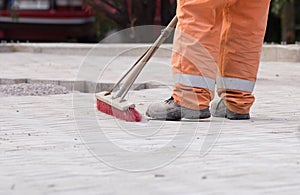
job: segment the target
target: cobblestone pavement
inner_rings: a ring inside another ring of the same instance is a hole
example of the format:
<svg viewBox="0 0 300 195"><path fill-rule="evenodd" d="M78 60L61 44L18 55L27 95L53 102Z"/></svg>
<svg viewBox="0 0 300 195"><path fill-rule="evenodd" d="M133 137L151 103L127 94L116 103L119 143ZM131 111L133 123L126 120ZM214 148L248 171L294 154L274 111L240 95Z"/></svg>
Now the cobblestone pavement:
<svg viewBox="0 0 300 195"><path fill-rule="evenodd" d="M117 120L96 111L94 94L81 93L47 96L0 97L0 194L80 194L234 194L298 194L300 190L300 103L300 94L299 81L300 63L274 62L262 62L255 91L256 101L251 113L252 118L248 121L232 121L215 118L200 121L186 120L179 122L164 122L146 119L141 123L128 123ZM35 66L28 62L30 72L18 60L17 65L10 68L14 63L6 62L1 64L1 80L5 75L14 81L18 79L30 79L44 72L54 79L72 75L67 79L74 79L76 67L78 69L80 57L68 56L61 58L53 54L40 54L36 55L21 53L0 53L2 63L5 56L11 59L22 57L37 61ZM163 84L156 88L130 92L129 100L135 102L139 111L143 114L149 102L165 100L171 93L168 68L158 69L148 69L149 80L154 74L154 81L160 77L158 81ZM66 64L70 64L74 60L73 68L61 67L44 69L37 64ZM108 80L120 74L121 70L117 70Z"/></svg>

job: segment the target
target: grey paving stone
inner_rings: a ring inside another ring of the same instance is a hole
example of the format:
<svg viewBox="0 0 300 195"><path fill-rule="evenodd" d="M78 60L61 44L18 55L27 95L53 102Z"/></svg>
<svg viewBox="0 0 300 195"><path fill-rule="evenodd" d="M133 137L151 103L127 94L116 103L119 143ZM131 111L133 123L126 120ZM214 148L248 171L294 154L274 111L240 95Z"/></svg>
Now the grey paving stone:
<svg viewBox="0 0 300 195"><path fill-rule="evenodd" d="M86 94L64 95L40 97L17 97L1 98L0 115L1 130L0 137L0 167L1 173L0 180L5 181L0 184L1 193L6 194L10 192L20 194L24 191L41 194L47 193L78 194L84 193L91 194L105 193L156 194L186 194L249 193L253 194L268 193L281 194L287 192L291 194L297 194L300 190L299 186L300 161L299 104L295 104L299 99L299 87L295 84L291 84L287 87L279 82L285 79L279 79L276 83L277 87L272 87L275 83L263 80L259 81L255 90L257 101L252 111L252 119L248 121L232 121L213 118L201 122L195 121L170 122L148 121L141 123L125 123L96 111L93 94ZM150 102L162 100L170 95L170 88L161 88L131 92L129 100L134 100L139 111L143 113ZM202 155L201 150L204 146L207 139L214 141L207 155ZM106 146L105 152L99 155L93 153L91 146ZM147 163L143 164L135 153L139 151L144 154L144 159ZM122 150L111 151L112 144L117 144ZM165 145L174 140L174 136L180 139L171 146ZM123 155L123 151L133 151L131 156ZM124 168L130 171L142 169L147 169L139 172L130 172L120 169ZM173 158L178 151L183 151L177 158ZM154 149L158 150L156 155L150 153ZM217 129L209 129L210 125ZM162 162L155 161L162 158Z"/></svg>
<svg viewBox="0 0 300 195"><path fill-rule="evenodd" d="M0 194L84 194L231 194L298 194L300 190L300 96L299 80L300 64L288 62L262 62L255 90L256 101L251 112L251 121L232 121L216 118L199 121L184 120L180 122L164 122L144 119L142 123L127 123L96 111L94 93L86 94L78 93L62 95L35 97L30 96L20 97L0 97ZM61 85L69 85L75 80L83 56L69 55L21 53L0 53L1 65L0 79L26 79L67 82ZM139 83L153 81L157 88L129 92L128 100L134 102L140 112L144 113L148 105L154 101L162 101L170 96L172 81L168 58L157 57L138 80ZM87 68L82 75L83 81L78 80L77 85L85 88L85 82L91 82L99 70L106 70L99 81L107 84L115 82L135 58L120 58L122 65L117 61L105 69L105 63L111 58L98 56L87 60Z"/></svg>

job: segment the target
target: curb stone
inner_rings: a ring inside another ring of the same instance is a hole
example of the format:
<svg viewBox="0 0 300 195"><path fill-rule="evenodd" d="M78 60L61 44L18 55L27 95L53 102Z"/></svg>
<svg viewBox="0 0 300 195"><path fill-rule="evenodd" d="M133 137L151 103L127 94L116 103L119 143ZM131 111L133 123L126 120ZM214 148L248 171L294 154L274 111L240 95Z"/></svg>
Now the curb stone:
<svg viewBox="0 0 300 195"><path fill-rule="evenodd" d="M40 53L52 54L71 55L87 55L93 48L91 55L111 56L117 54L122 53L126 50L126 55L133 56L138 56L146 50L151 44L88 44L66 43L0 43L0 52L17 52ZM261 61L293 62L300 62L300 44L288 45L273 45L264 44L262 52ZM163 49L156 53L156 56L161 57L170 57L170 51L172 48L172 44L164 44L160 47Z"/></svg>

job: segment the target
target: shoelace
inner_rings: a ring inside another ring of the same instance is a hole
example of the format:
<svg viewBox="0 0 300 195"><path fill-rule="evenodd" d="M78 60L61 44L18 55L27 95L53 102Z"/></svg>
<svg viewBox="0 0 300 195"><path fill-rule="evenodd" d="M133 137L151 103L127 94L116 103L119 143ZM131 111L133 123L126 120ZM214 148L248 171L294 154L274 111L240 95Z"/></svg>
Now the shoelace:
<svg viewBox="0 0 300 195"><path fill-rule="evenodd" d="M165 103L170 104L175 101L172 101L175 99L171 96L169 99L165 100Z"/></svg>

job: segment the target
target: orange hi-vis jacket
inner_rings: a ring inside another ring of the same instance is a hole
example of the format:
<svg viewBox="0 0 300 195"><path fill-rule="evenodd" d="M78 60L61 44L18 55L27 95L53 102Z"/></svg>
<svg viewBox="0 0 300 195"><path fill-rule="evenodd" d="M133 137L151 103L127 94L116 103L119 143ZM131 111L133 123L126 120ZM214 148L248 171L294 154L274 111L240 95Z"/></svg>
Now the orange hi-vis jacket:
<svg viewBox="0 0 300 195"><path fill-rule="evenodd" d="M187 108L201 110L209 107L210 101L213 99L216 83L218 95L225 100L227 108L232 111L237 113L244 114L248 113L254 101L254 97L252 94L256 80L264 36L267 22L270 0L178 0L177 12L178 22L174 38L174 42L172 58L172 64L175 84L173 94L174 99L176 103Z"/></svg>

